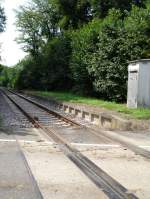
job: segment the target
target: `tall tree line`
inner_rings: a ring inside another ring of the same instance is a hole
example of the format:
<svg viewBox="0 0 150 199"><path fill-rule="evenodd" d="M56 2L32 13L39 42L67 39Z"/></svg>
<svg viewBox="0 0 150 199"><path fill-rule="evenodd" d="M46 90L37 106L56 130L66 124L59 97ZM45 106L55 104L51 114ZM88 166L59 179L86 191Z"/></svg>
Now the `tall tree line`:
<svg viewBox="0 0 150 199"><path fill-rule="evenodd" d="M0 3L0 33L4 32L6 23L6 17L4 11L4 10L1 5ZM3 71L4 67L0 64L0 76L2 72ZM0 56L0 61L1 59L1 54ZM1 45L0 43L0 47L1 49Z"/></svg>
<svg viewBox="0 0 150 199"><path fill-rule="evenodd" d="M16 11L16 25L21 34L17 41L22 44L23 49L28 52L28 56L15 66L16 74L15 81L12 76L12 85L20 89L33 89L56 90L70 90L81 94L96 95L102 98L117 101L124 101L126 97L127 77L127 69L128 61L132 59L145 58L150 55L149 51L150 47L149 42L150 35L149 22L150 11L149 6L144 0L85 0L33 0L28 4Z"/></svg>
<svg viewBox="0 0 150 199"><path fill-rule="evenodd" d="M4 32L6 23L6 17L4 11L4 10L1 5L0 3L0 33ZM0 58L1 60L1 56L0 54ZM0 45L1 45L1 44L0 43Z"/></svg>
<svg viewBox="0 0 150 199"><path fill-rule="evenodd" d="M22 44L25 51L30 53L32 55L37 55L41 52L41 48L54 37L62 33L63 34L65 30L82 28L82 26L95 18L104 18L108 13L109 9L114 8L119 9L122 11L130 11L133 3L137 5L142 6L144 1L136 0L105 0L107 1L99 0L32 0L29 5L20 7L20 10L16 11L16 19L17 17L16 25L21 33L20 39L18 37L18 42Z"/></svg>

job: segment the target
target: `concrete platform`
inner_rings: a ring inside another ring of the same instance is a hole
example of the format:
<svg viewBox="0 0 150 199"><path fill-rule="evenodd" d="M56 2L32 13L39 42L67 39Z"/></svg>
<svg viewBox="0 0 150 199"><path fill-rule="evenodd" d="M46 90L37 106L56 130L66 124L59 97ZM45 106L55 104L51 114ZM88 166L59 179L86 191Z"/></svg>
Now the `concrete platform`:
<svg viewBox="0 0 150 199"><path fill-rule="evenodd" d="M138 131L133 132L125 131L120 131L122 132L118 131L120 132L115 131L115 132L110 132L114 134L114 133L117 135L115 136L120 136L124 139L125 139L129 142L131 142L136 145L140 146L148 150L150 150L150 131L142 131L144 132Z"/></svg>
<svg viewBox="0 0 150 199"><path fill-rule="evenodd" d="M42 141L46 141L47 139L44 133L43 135L43 131L40 130L35 128L16 128L12 129L0 129L0 143L2 139L2 143L5 139L6 141L13 140L17 140L15 139L19 140L30 141L40 141L38 142ZM52 141L50 138L48 139Z"/></svg>
<svg viewBox="0 0 150 199"><path fill-rule="evenodd" d="M13 133L0 131L0 198L5 199L39 199L39 196L35 190L29 175L16 145L15 139L17 138L20 143L31 170L37 182L44 199L71 199L86 199L107 199L107 197L102 190L98 189L58 148L56 144L54 144L52 140L47 138L42 132L35 129L18 129ZM150 191L149 178L150 180L150 162L142 157L137 155L116 143L103 138L98 140L97 136L93 136L82 129L74 130L69 127L67 131L62 129L61 135L70 142L72 142L72 145L93 161L117 181L141 199L149 199ZM146 138L146 135L140 139L140 134L137 140L141 140L141 142L137 141L137 144L142 144ZM134 134L132 138L134 140L135 136ZM126 133L126 137L128 137L128 133ZM106 132L109 133L115 133L115 132ZM116 137L119 133L116 132Z"/></svg>
<svg viewBox="0 0 150 199"><path fill-rule="evenodd" d="M116 144L116 143L108 138L107 138L102 135L100 135L98 136L91 132L85 128L71 128L73 127L66 128L62 128L64 127L58 128L54 127L54 130L55 128L58 133L59 131L59 133L63 138L69 142L79 143L94 144Z"/></svg>
<svg viewBox="0 0 150 199"><path fill-rule="evenodd" d="M22 147L24 147L24 151L27 159L41 190L44 197L44 199L92 199L107 199L108 197L91 182L73 163L61 152L59 150L57 147L48 145L43 146L36 144L27 144Z"/></svg>
<svg viewBox="0 0 150 199"><path fill-rule="evenodd" d="M3 199L40 199L42 198L39 191L33 182L31 177L26 166L25 165L24 159L22 157L18 147L17 146L16 142L2 143L1 141L0 146L0 198Z"/></svg>
<svg viewBox="0 0 150 199"><path fill-rule="evenodd" d="M136 133L128 131L102 131L97 128L94 127L93 129L95 129L99 135L100 134L105 135L111 139L111 138L117 141L117 140L122 142L126 142L127 143L132 144L148 151L150 151L150 132L146 131L148 132L136 132Z"/></svg>
<svg viewBox="0 0 150 199"><path fill-rule="evenodd" d="M84 151L83 154L89 158L96 164L100 167L112 177L120 183L132 193L136 195L138 198L143 199L149 199L150 197L150 182L149 184L150 176L150 161L145 159L138 155L136 155L131 151L122 147L118 148L102 149Z"/></svg>

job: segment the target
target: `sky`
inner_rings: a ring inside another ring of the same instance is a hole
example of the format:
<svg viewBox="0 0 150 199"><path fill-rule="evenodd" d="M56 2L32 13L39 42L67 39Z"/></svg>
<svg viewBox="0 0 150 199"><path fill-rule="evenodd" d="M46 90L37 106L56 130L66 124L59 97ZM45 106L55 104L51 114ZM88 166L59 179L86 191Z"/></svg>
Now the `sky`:
<svg viewBox="0 0 150 199"><path fill-rule="evenodd" d="M26 55L21 48L21 46L14 41L16 37L17 37L19 33L16 29L15 24L14 26L15 20L15 14L14 9L17 9L18 7L19 6L25 4L26 0L3 0L3 3L2 3L5 10L5 12L7 19L7 23L6 30L5 32L0 34L0 43L2 43L1 51L1 55L2 59L0 62L0 63L5 65L8 66L12 66L14 65Z"/></svg>

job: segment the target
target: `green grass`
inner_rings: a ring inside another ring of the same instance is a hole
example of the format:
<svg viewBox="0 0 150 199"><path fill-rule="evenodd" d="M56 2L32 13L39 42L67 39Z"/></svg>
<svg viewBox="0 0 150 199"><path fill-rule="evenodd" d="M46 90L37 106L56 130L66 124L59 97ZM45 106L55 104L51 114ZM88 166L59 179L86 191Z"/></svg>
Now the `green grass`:
<svg viewBox="0 0 150 199"><path fill-rule="evenodd" d="M150 119L150 109L143 109L145 108L137 109L128 109L126 106L126 104L121 104L113 102L110 102L102 100L95 98L89 97L85 97L71 93L63 92L53 92L35 91L31 91L27 93L33 94L39 96L51 97L56 100L61 101L75 103L79 103L88 105L92 105L94 106L106 108L106 109L115 111L121 113L126 114L124 115L129 116L133 118L140 119Z"/></svg>

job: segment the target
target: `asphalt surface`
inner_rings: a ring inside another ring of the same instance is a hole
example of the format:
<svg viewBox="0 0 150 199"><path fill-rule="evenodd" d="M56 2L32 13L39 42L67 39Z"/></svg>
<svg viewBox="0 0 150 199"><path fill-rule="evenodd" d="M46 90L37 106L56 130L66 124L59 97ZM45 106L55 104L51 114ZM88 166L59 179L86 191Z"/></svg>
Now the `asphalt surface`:
<svg viewBox="0 0 150 199"><path fill-rule="evenodd" d="M0 143L0 198L3 199L40 199L42 198L36 185L34 181L31 177L30 173L29 173L24 160L18 147L16 142L12 142L6 143Z"/></svg>

